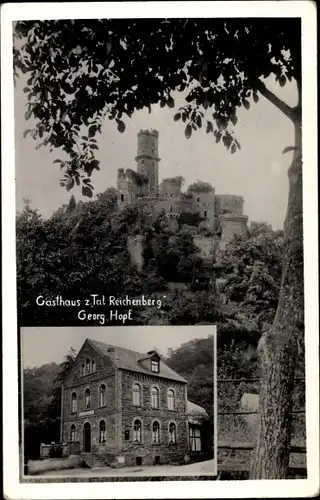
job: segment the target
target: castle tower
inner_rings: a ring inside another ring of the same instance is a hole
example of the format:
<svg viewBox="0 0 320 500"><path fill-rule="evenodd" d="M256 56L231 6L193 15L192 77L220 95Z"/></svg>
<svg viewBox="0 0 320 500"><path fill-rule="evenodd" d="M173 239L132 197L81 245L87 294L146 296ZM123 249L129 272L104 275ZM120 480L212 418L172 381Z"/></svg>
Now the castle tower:
<svg viewBox="0 0 320 500"><path fill-rule="evenodd" d="M233 239L234 235L247 236L247 228L248 216L243 214L243 208L244 200L242 196L232 195L217 195L215 202L216 214L219 216L221 224L221 231L220 250L224 250L229 242Z"/></svg>
<svg viewBox="0 0 320 500"><path fill-rule="evenodd" d="M148 177L148 182L145 195L150 196L158 196L158 187L159 165L160 159L158 156L158 141L159 135L158 131L151 129L153 130L141 130L138 134L138 147L137 156L135 159L137 163L137 170L138 174Z"/></svg>

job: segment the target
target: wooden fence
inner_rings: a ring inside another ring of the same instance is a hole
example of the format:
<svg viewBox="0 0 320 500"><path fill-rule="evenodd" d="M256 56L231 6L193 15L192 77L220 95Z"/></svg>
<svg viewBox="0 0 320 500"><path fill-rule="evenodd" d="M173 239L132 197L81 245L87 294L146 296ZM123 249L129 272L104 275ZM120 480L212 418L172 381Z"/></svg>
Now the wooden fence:
<svg viewBox="0 0 320 500"><path fill-rule="evenodd" d="M219 454L218 457L218 480L222 478L223 473L244 473L249 474L250 470L250 463L245 463L233 460L232 463L219 463ZM248 451L252 452L254 448L254 444L249 442L237 442L219 441L217 446L218 450L229 450L233 454L237 451ZM260 382L260 378L241 378L235 379L229 378L217 379L217 384L224 383L247 383ZM300 476L307 477L307 467L293 466L289 466L289 472L293 477ZM260 413L257 411L218 411L218 416L235 415L255 415ZM290 447L290 453L306 454L306 446L302 446L293 444ZM305 409L301 410L292 410L293 414L305 414ZM304 381L305 377L295 377L295 381Z"/></svg>

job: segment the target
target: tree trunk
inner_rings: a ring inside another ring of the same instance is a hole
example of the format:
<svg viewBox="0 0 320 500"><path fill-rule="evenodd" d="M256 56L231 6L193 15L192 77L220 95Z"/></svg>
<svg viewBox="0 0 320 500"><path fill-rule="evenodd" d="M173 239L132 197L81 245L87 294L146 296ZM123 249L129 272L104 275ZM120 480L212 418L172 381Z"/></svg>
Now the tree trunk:
<svg viewBox="0 0 320 500"><path fill-rule="evenodd" d="M300 340L303 339L304 306L303 299L303 242L302 219L302 170L301 139L301 122L300 118L294 122L295 130L295 149L292 163L288 171L289 183L289 197L286 218L284 228L284 255L279 300L276 314L272 328L262 335L258 347L258 356L260 364L260 394L259 398L260 414L260 422L258 431L256 449L253 457L250 479L283 479L288 477L291 434L294 378Z"/></svg>

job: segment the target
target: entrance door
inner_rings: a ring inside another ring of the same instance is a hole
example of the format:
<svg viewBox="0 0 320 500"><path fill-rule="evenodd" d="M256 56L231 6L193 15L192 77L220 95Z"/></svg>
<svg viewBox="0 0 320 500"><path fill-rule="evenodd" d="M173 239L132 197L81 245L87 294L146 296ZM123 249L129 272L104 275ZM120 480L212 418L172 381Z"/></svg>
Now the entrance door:
<svg viewBox="0 0 320 500"><path fill-rule="evenodd" d="M90 453L91 451L91 427L90 423L86 422L84 425L83 432L83 451L86 453Z"/></svg>

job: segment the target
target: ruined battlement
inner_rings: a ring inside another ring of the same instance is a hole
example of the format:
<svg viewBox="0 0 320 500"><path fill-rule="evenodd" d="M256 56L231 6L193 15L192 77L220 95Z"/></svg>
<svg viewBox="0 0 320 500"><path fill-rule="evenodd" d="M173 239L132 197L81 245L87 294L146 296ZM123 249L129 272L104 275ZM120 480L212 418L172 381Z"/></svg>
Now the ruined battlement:
<svg viewBox="0 0 320 500"><path fill-rule="evenodd" d="M182 192L183 178L179 176L163 179L159 186L159 164L160 160L158 148L159 140L159 133L156 129L145 130L141 129L138 134L137 155L135 159L137 166L137 170L120 168L119 167L117 177L118 205L119 210L129 205L137 204L153 218L157 217L157 214L164 212L169 219L177 219L182 213L199 214L201 226L213 231L217 230L217 220L221 229L221 243L224 247L235 234L246 234L248 217L243 214L244 200L242 196L229 194L216 194L214 189L209 183L200 181L195 182L189 186L186 192Z"/></svg>
<svg viewBox="0 0 320 500"><path fill-rule="evenodd" d="M236 195L226 194L221 195L216 195L215 199L216 213L219 214L230 213L239 215L243 215L243 210L244 200L242 196Z"/></svg>
<svg viewBox="0 0 320 500"><path fill-rule="evenodd" d="M138 132L138 137L142 135L148 135L153 136L157 138L159 137L159 132L157 130L153 129L144 129L146 130L140 129L139 134Z"/></svg>
<svg viewBox="0 0 320 500"><path fill-rule="evenodd" d="M181 194L182 183L183 181L182 177L177 177L169 178L163 179L163 180L160 185L160 192L164 195L177 195Z"/></svg>

